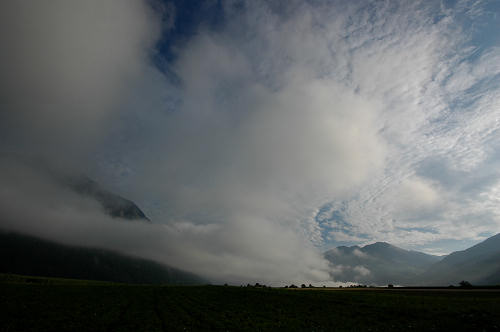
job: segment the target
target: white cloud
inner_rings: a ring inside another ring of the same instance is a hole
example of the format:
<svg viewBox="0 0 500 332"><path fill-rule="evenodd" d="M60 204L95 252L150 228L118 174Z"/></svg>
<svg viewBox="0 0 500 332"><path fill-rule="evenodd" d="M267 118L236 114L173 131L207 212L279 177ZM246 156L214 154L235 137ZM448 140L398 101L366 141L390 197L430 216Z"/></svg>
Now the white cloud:
<svg viewBox="0 0 500 332"><path fill-rule="evenodd" d="M391 199L394 205L394 209L391 213L396 218L403 214L417 216L443 206L443 204L446 200L438 185L427 180L417 177L413 177L411 178L403 179L401 183L390 189L394 192L390 193L388 189L386 196L392 195Z"/></svg>
<svg viewBox="0 0 500 332"><path fill-rule="evenodd" d="M363 277L369 275L371 273L370 270L363 266L359 265L360 266L355 266L353 269L353 271L359 275L361 277Z"/></svg>
<svg viewBox="0 0 500 332"><path fill-rule="evenodd" d="M180 79L180 86L172 85L150 66L146 57L159 33L155 17L140 3L109 3L94 14L95 3L88 3L73 11L70 4L60 2L40 7L41 13L34 15L25 8L6 8L16 12L9 24L15 26L22 15L31 17L42 26L52 20L52 28L34 36L37 42L48 41L39 49L46 53L43 59L26 68L30 55L18 49L21 59L16 63L28 76L44 81L51 75L56 78L51 85L35 84L23 93L51 100L50 110L40 109L33 114L48 120L39 122L28 116L30 109L44 104L38 99L31 100L28 108L19 113L24 126L21 136L32 139L50 131L55 135L43 145L43 153L52 157L52 149L61 152L63 160L67 161L66 150L84 150L74 145L89 134L113 156L124 156L130 161L126 166L117 166L136 176L127 182L133 186L132 196L159 203L151 214L157 222L165 223L167 232L181 239L179 249L170 246L168 255L172 264L210 276L235 280L260 276L269 280L308 278L323 280L327 274L321 254L312 247L302 224L318 202L343 193L360 184L382 164L385 150L377 135L379 128L375 120L380 109L377 103L362 97L332 77L320 76L329 52L323 45L326 37L314 38L317 10L307 6L285 18L274 12L264 3L228 18L227 28L216 32L202 30L178 51L176 62L168 69ZM232 29L243 21L247 28L254 29L255 14L262 14L264 20L253 35L241 35ZM113 135L108 141L96 138L108 124L107 117L120 121L111 125ZM11 28L12 35L23 44L31 45L33 35ZM164 99L177 97L180 101L171 113L165 113ZM16 121L15 109L22 99L13 99L7 121ZM277 54L288 62L275 63ZM55 13L66 12L62 19ZM95 38L83 38L89 34Z"/></svg>
<svg viewBox="0 0 500 332"><path fill-rule="evenodd" d="M358 249L354 249L352 253L356 256L360 258L367 258L368 256L367 254L363 252Z"/></svg>
<svg viewBox="0 0 500 332"><path fill-rule="evenodd" d="M0 40L3 50L0 55L2 113L0 113L1 130L9 141L11 152L23 152L47 155L61 163L76 157L80 163L85 161L88 152L101 142L122 105L124 95L129 94L137 79L149 65L149 52L159 35L160 29L158 14L153 12L145 2L129 0L121 1L74 1L56 0L52 1L18 1L1 3Z"/></svg>
<svg viewBox="0 0 500 332"><path fill-rule="evenodd" d="M361 95L378 100L383 110L379 120L383 125L382 136L388 144L385 168L354 195L343 198L343 223L350 225L349 233L342 236L333 231L337 240L354 242L383 241L420 248L441 239L480 239L479 233L498 233L500 220L492 213L487 214L479 207L484 204L474 191L465 189L465 184L479 180L476 175L486 171L492 179L499 176L490 170L496 157L491 144L498 141L498 107L499 83L497 58L500 54L497 47L482 49L471 40L472 31L465 31L458 18L472 15L465 3L442 11L422 2L401 3L393 8L375 5L370 10L376 13L387 13L380 16L361 10L366 16L358 15L359 23L353 25L358 34L346 34L354 47L344 46L353 72L348 81L351 86L358 88ZM433 159L443 160L438 166L441 174L437 177L422 171L422 165ZM487 14L485 10L474 10L474 17ZM343 50L342 43L336 49ZM441 20L434 23L439 15Z"/></svg>

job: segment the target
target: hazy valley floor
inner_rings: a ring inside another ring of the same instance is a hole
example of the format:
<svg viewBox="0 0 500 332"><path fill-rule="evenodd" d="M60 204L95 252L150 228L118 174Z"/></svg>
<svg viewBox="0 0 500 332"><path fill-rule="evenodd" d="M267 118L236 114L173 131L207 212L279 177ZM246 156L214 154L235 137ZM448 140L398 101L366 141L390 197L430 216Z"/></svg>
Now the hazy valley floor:
<svg viewBox="0 0 500 332"><path fill-rule="evenodd" d="M437 290L415 291L352 289L339 291L331 290L297 290L237 287L209 286L137 286L99 282L7 276L3 275L0 279L0 331L196 331L201 330L224 331L258 330L307 331L404 331L411 330L430 331L443 330L466 331L500 331L500 293L484 291L443 291Z"/></svg>

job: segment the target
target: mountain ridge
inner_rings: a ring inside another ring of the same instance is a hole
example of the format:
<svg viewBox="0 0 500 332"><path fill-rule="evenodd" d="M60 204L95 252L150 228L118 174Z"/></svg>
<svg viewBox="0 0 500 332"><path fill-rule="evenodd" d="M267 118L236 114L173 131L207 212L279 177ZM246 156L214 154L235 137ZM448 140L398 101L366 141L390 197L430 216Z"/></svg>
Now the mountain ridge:
<svg viewBox="0 0 500 332"><path fill-rule="evenodd" d="M389 284L435 286L446 286L452 284L457 284L462 280L466 280L474 284L482 285L500 284L500 232L469 248L442 256L432 255L417 251L404 249L385 242L377 242L363 246L341 246L327 250L323 256L330 262L331 276L337 281L384 285Z"/></svg>
<svg viewBox="0 0 500 332"><path fill-rule="evenodd" d="M386 242L378 242L361 247L357 246L340 246L329 250L324 253L324 257L330 262L331 270L331 276L337 281L350 282L355 282L369 284L386 285L390 283L397 284L407 284L412 282L415 277L424 272L427 267L441 259L439 256L431 255L415 251L408 250L397 247Z"/></svg>
<svg viewBox="0 0 500 332"><path fill-rule="evenodd" d="M121 218L131 220L143 221L151 223L151 221L139 207L134 202L116 194L103 188L95 181L84 175L78 176L66 177L62 182L73 190L78 194L90 197L94 199L101 204L107 214L115 218Z"/></svg>
<svg viewBox="0 0 500 332"><path fill-rule="evenodd" d="M191 273L174 268L158 262L99 247L88 247L68 244L35 236L27 229L23 231L16 231L0 228L0 272L7 273L83 279L113 281L131 283L160 283L179 284L208 283L202 278ZM93 199L101 205L104 213L114 218L119 218L124 221L144 222L144 227L148 227L152 222L134 202L104 189L101 185L84 175L78 176L58 173L47 167L27 164L30 170L38 177L63 188L74 192L83 199ZM62 198L61 204L65 203Z"/></svg>
<svg viewBox="0 0 500 332"><path fill-rule="evenodd" d="M143 283L156 284L203 284L208 282L194 274L150 260L123 254L106 249L67 245L29 235L0 230L0 273L5 273L37 276L70 278L92 280L132 283L139 284Z"/></svg>
<svg viewBox="0 0 500 332"><path fill-rule="evenodd" d="M474 284L482 285L489 284L500 284L500 232L475 245L464 250L454 252L446 256L439 262L433 265L420 276L421 283L425 285L447 285L456 283L462 280L466 280Z"/></svg>

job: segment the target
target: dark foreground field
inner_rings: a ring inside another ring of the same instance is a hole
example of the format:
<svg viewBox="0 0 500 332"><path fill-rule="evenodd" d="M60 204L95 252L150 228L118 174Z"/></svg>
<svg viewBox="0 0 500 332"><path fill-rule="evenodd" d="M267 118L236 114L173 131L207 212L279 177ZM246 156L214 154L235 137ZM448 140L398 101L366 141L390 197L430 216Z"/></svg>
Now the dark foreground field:
<svg viewBox="0 0 500 332"><path fill-rule="evenodd" d="M299 331L400 331L415 330L500 331L500 291L445 291L433 290L421 291L356 289L342 290L297 290L211 286L136 286L105 283L8 276L2 275L0 279L0 331L186 331L209 330L219 331L266 330Z"/></svg>

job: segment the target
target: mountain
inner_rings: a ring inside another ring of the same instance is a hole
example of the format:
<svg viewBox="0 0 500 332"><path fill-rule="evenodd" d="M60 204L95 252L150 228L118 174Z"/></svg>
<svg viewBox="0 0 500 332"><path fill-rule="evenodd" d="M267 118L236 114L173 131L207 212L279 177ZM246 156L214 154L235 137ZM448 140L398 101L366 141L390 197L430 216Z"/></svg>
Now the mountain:
<svg viewBox="0 0 500 332"><path fill-rule="evenodd" d="M384 285L391 284L405 285L412 284L417 276L418 276L428 269L431 265L439 261L442 257L426 254L421 252L406 250L389 244L384 242L378 242L373 244L362 247L356 246L347 247L343 246L332 249L324 253L324 257L331 263L331 275L334 280L346 282L354 282L366 284Z"/></svg>
<svg viewBox="0 0 500 332"><path fill-rule="evenodd" d="M19 169L17 176L21 182L24 177L30 178L35 181L39 181L46 184L59 186L72 191L80 195L97 201L103 208L104 212L113 217L136 221L151 222L145 214L134 202L105 189L97 182L91 179L83 173L72 171L64 170L43 159L36 158L15 154L6 154L0 153L0 165L7 165L6 168L12 170Z"/></svg>
<svg viewBox="0 0 500 332"><path fill-rule="evenodd" d="M134 283L198 284L207 282L196 275L148 260L129 256L103 249L73 246L0 229L0 272L55 277L60 277ZM29 161L24 163L21 159L21 166L30 169L27 173L32 175L35 180L43 180L73 191L83 199L92 199L100 203L105 213L113 217L139 222L144 222L144 227L149 227L151 222L140 208L133 202L102 188L98 183L85 176L79 176L63 174L57 172L42 163L41 166ZM0 214L0 220L5 217Z"/></svg>
<svg viewBox="0 0 500 332"><path fill-rule="evenodd" d="M500 284L500 233L472 247L462 251L457 251L452 253L439 262L433 265L419 277L422 284L429 285L445 285L456 284L462 280L468 281L474 285L487 285Z"/></svg>
<svg viewBox="0 0 500 332"><path fill-rule="evenodd" d="M99 202L103 207L106 213L113 217L117 217L130 220L135 220L149 222L151 221L136 204L129 200L104 189L96 182L85 176L75 176L71 177L66 177L62 182L73 190L78 193L92 198Z"/></svg>
<svg viewBox="0 0 500 332"><path fill-rule="evenodd" d="M58 277L119 282L131 283L202 284L207 282L196 275L167 266L148 260L127 256L107 250L64 245L34 237L20 234L0 231L0 273L8 273L52 277Z"/></svg>

